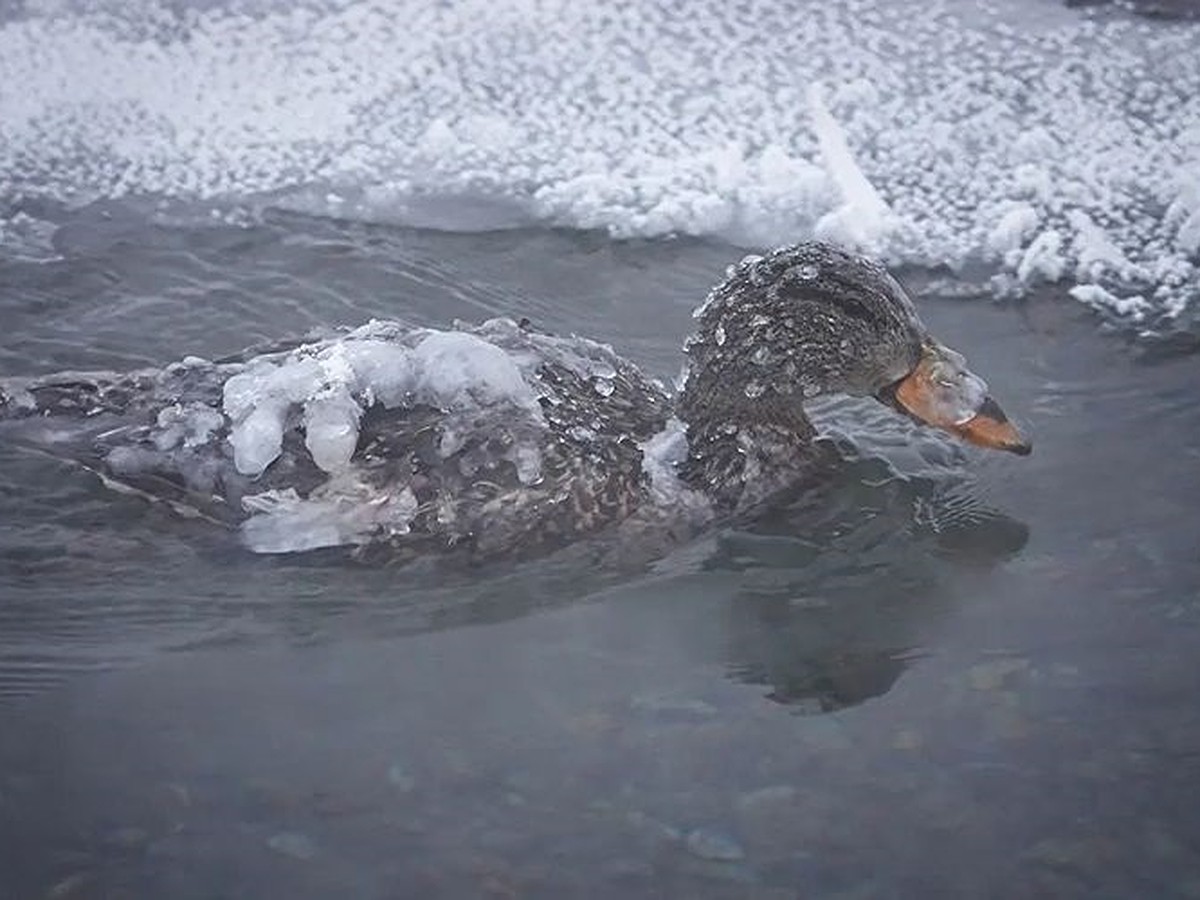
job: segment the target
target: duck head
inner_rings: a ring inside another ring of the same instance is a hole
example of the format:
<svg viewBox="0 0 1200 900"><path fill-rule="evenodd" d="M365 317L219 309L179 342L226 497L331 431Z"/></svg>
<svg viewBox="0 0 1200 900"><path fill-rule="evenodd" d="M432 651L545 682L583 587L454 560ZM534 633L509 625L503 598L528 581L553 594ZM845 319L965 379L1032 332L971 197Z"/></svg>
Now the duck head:
<svg viewBox="0 0 1200 900"><path fill-rule="evenodd" d="M920 360L910 373L892 385L886 386L875 394L877 398L918 422L940 428L974 445L1026 455L1032 451L1032 445L1009 420L999 405L990 395L985 381L967 369L962 355L927 337L922 346Z"/></svg>
<svg viewBox="0 0 1200 900"><path fill-rule="evenodd" d="M990 396L985 382L966 367L964 358L929 335L906 292L880 263L824 243L806 243L774 251L765 257L749 257L734 268L695 313L699 329L687 342L688 372L680 400L680 416L689 426L689 436L734 428L766 429L782 434L790 431L807 443L813 430L801 408L802 400L830 392L873 397L914 420L941 429L975 445L1028 455L1031 447Z"/></svg>

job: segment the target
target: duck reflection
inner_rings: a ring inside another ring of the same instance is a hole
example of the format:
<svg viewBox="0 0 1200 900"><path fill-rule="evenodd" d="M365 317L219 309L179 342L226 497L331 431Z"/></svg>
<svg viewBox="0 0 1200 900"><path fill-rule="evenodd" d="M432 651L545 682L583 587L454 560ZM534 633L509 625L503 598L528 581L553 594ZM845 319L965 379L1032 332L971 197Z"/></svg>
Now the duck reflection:
<svg viewBox="0 0 1200 900"><path fill-rule="evenodd" d="M988 569L1019 552L1029 539L1028 526L985 505L969 485L948 485L931 481L873 477L880 461L845 461L835 482L818 493L809 493L749 531L723 534L705 568L739 570L743 582L727 605L725 654L730 678L766 688L765 697L803 714L827 714L886 694L911 664L920 657L933 625L948 614L962 594L956 587L964 570Z"/></svg>

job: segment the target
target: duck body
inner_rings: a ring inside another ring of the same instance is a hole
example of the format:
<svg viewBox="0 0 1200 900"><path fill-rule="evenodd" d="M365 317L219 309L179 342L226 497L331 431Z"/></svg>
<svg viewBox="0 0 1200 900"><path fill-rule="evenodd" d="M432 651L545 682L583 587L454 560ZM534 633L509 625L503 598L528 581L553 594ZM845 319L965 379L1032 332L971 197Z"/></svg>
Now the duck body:
<svg viewBox="0 0 1200 900"><path fill-rule="evenodd" d="M526 555L550 550L615 526L645 527L685 515L693 522L746 514L811 477L822 462L802 400L831 390L877 395L918 372L929 355L927 337L907 296L881 265L823 244L801 244L738 264L696 312L698 331L686 342L686 378L677 398L607 346L582 338L551 335L505 318L443 331L381 320L327 339L283 346L215 362L192 357L160 369L126 373L71 373L0 380L0 435L81 462L115 486L147 494L239 528L246 544L261 553L386 544L415 552L461 550L474 557Z"/></svg>
<svg viewBox="0 0 1200 900"><path fill-rule="evenodd" d="M32 379L7 379L0 387L2 433L91 466L111 483L191 508L218 521L239 525L250 547L267 552L387 541L423 549L460 549L483 556L542 549L568 542L630 515L646 494L641 445L663 429L671 412L667 392L605 346L585 339L549 336L505 318L445 332L378 320L342 336L216 363L192 357L164 368L126 374L72 373Z"/></svg>

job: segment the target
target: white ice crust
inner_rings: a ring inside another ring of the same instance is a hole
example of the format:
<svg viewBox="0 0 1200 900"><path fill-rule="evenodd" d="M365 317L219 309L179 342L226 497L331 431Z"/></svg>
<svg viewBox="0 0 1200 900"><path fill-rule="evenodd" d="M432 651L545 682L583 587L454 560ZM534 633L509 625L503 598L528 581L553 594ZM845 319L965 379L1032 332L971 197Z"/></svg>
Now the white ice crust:
<svg viewBox="0 0 1200 900"><path fill-rule="evenodd" d="M245 498L244 505L253 515L241 526L242 541L253 551L266 554L293 552L357 543L379 534L400 535L408 532L410 523L418 509L418 501L410 488L404 487L394 494L381 494L371 491L348 476L339 476L321 487L309 498L302 498L292 489L267 491Z"/></svg>
<svg viewBox="0 0 1200 900"><path fill-rule="evenodd" d="M374 321L338 337L311 342L292 351L253 358L225 381L221 412L189 409L160 416L161 433L176 443L200 428L205 439L228 418L228 439L238 472L252 478L259 476L281 455L284 433L298 425L313 462L329 475L305 497L290 489L265 489L242 499L250 518L241 526L244 543L256 552L277 553L356 543L386 534L406 534L419 505L408 485L370 485L351 461L359 442L359 421L375 402L389 408L427 405L440 411L440 451L446 458L457 452L482 420L494 421L498 411L515 439L505 453L522 485L536 485L542 478L541 440L546 428L539 401L548 391L538 380L537 368L550 359L588 380L599 393L611 392L616 362L611 348L587 340L526 332L510 319L499 318L465 330L418 329L397 322Z"/></svg>
<svg viewBox="0 0 1200 900"><path fill-rule="evenodd" d="M689 490L678 478L675 468L686 459L688 449L686 427L681 420L671 417L663 430L639 445L643 455L643 469L648 477L652 494L659 503L666 504L675 501Z"/></svg>
<svg viewBox="0 0 1200 900"><path fill-rule="evenodd" d="M534 219L628 235L709 234L757 247L818 234L867 246L894 261L937 264L996 263L1008 274L1007 288L1060 278L1101 285L1116 296L1144 294L1148 310L1176 316L1195 292L1200 210L1200 26L1071 9L1047 0L813 3L696 1L681 16L657 0L594 4L557 0L469 0L441 5L420 0L224 0L196 5L153 0L99 0L89 4L33 0L0 17L0 240L22 252L37 228L3 212L5 197L47 195L71 202L134 194L255 206L256 198L320 214L476 228Z"/></svg>
<svg viewBox="0 0 1200 900"><path fill-rule="evenodd" d="M305 497L292 490L266 489L243 498L250 517L241 528L246 544L257 551L273 553L360 542L383 533L404 534L417 510L416 498L404 484L384 488L366 483L352 460L359 441L359 425L366 410L376 403L391 408L425 405L439 410L439 449L444 458L455 454L484 421L505 420L514 442L503 452L523 485L537 485L542 479L541 443L547 430L540 401L555 399L553 390L539 379L539 367L551 361L573 372L601 396L611 394L619 363L611 347L581 338L543 334L522 329L512 319L496 318L475 326L457 324L454 330L416 328L397 322L375 320L343 335L306 344L290 351L263 355L238 366L224 383L222 411L173 407L158 418L163 450L191 441L205 442L228 420L228 440L238 472L256 479L281 455L285 432L299 426L312 459L329 477Z"/></svg>
<svg viewBox="0 0 1200 900"><path fill-rule="evenodd" d="M902 225L857 164L844 132L824 102L822 85L815 83L809 86L808 95L810 117L824 165L842 200L842 204L820 218L814 228L815 237L875 252L886 250L888 238Z"/></svg>
<svg viewBox="0 0 1200 900"><path fill-rule="evenodd" d="M504 402L530 421L542 421L536 391L524 377L519 359L476 334L428 329L399 330L390 323L372 322L340 338L313 343L285 355L259 358L224 383L223 408L231 423L229 439L239 473L257 477L279 456L291 415L298 415L305 433L305 443L315 463L328 474L346 469L359 440L358 424L364 409L377 401L390 408L403 404L423 404L454 412ZM528 473L536 466L527 456L517 464Z"/></svg>

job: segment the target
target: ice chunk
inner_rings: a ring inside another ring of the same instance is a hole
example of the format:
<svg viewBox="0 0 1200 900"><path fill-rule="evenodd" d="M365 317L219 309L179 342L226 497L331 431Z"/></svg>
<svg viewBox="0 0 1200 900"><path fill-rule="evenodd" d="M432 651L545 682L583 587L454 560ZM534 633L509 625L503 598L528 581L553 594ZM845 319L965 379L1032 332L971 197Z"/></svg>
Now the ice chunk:
<svg viewBox="0 0 1200 900"><path fill-rule="evenodd" d="M206 444L216 432L224 426L226 419L219 411L201 403L180 404L176 403L161 410L155 420L159 430L153 434L152 439L159 450L166 451L181 445L191 449Z"/></svg>
<svg viewBox="0 0 1200 900"><path fill-rule="evenodd" d="M1074 248L1077 261L1076 268L1076 278L1082 282L1096 279L1106 272L1111 272L1121 278L1128 280L1138 279L1149 280L1150 276L1144 269L1133 264L1116 245L1105 231L1095 224L1087 214L1080 210L1072 210L1067 215L1068 221L1075 230Z"/></svg>
<svg viewBox="0 0 1200 900"><path fill-rule="evenodd" d="M1194 256L1200 253L1200 205L1179 225L1174 242L1181 252Z"/></svg>
<svg viewBox="0 0 1200 900"><path fill-rule="evenodd" d="M231 429L229 441L233 450L235 466L240 473L251 476L260 475L281 453L284 424L284 407L278 404L263 404L255 407Z"/></svg>
<svg viewBox="0 0 1200 900"><path fill-rule="evenodd" d="M461 407L502 400L508 401L535 414L540 418L540 408L535 394L514 359L502 349L475 335L459 332L432 331L414 349L412 355L416 377L416 389L426 401L439 406Z"/></svg>
<svg viewBox="0 0 1200 900"><path fill-rule="evenodd" d="M679 419L673 417L667 421L664 429L639 445L642 452L642 467L649 481L651 498L657 506L673 508L677 512L685 510L690 518L705 518L711 514L711 507L704 495L686 486L677 476L677 467L687 458L688 446L686 427Z"/></svg>
<svg viewBox="0 0 1200 900"><path fill-rule="evenodd" d="M821 218L815 229L816 236L878 251L883 241L896 227L895 216L859 167L849 146L844 132L825 104L821 85L813 82L808 89L810 115L825 166L843 199L842 206Z"/></svg>
<svg viewBox="0 0 1200 900"><path fill-rule="evenodd" d="M1115 314L1120 317L1125 317L1135 322L1143 320L1151 307L1143 296L1118 297L1100 286L1092 284L1074 286L1069 292L1072 297L1100 311Z"/></svg>
<svg viewBox="0 0 1200 900"><path fill-rule="evenodd" d="M1039 276L1050 282L1056 281L1062 277L1067 264L1060 252L1062 241L1061 235L1055 229L1047 229L1038 235L1026 249L1017 267L1017 277L1023 283L1028 283Z"/></svg>
<svg viewBox="0 0 1200 900"><path fill-rule="evenodd" d="M333 546L359 544L378 537L407 534L420 505L415 495L408 486L392 492L381 492L345 476L336 476L307 498L302 498L292 489L265 492L244 498L243 505L253 515L243 523L241 530L243 542L253 551L267 554L293 552Z"/></svg>
<svg viewBox="0 0 1200 900"><path fill-rule="evenodd" d="M246 370L227 379L223 389L223 407L232 424L229 440L234 452L235 467L243 474L257 477L279 456L286 421L290 408L324 393L326 397L346 395L346 382L354 375L348 362L336 354L327 354L324 358L294 355L278 363L265 359L255 360ZM336 417L327 407L327 399L317 404L311 417L317 426L315 444L321 448L322 457L332 465L341 450L331 429L337 429Z"/></svg>
<svg viewBox="0 0 1200 900"><path fill-rule="evenodd" d="M1200 254L1200 177L1195 177L1191 180L1185 180L1177 189L1177 193L1164 214L1164 224L1175 232L1173 244L1180 253L1194 257ZM1197 145L1200 145L1200 126L1196 130Z"/></svg>
<svg viewBox="0 0 1200 900"><path fill-rule="evenodd" d="M949 348L938 346L935 351L930 373L930 380L932 387L928 405L936 412L938 420L962 424L975 416L987 397L988 386L984 380L970 371L966 366L966 361L963 355Z"/></svg>
<svg viewBox="0 0 1200 900"><path fill-rule="evenodd" d="M590 355L587 364L588 374L595 379L610 380L617 376L617 371L610 360L597 358L595 355ZM608 350L611 356L611 348L603 348Z"/></svg>
<svg viewBox="0 0 1200 900"><path fill-rule="evenodd" d="M358 425L362 410L351 394L343 387L312 399L305 405L304 413L305 443L316 465L326 472L334 472L348 465L356 448L358 439Z"/></svg>
<svg viewBox="0 0 1200 900"><path fill-rule="evenodd" d="M243 542L252 550L259 553L275 553L294 552L339 545L343 542L336 515L330 505L303 500L292 488L284 491L272 491L246 497L243 502L246 510L255 513L241 527Z"/></svg>
<svg viewBox="0 0 1200 900"><path fill-rule="evenodd" d="M605 397L611 394L610 386L599 383L617 378L620 361L611 346L574 335L560 336L522 329L509 318L495 318L472 330L478 335L505 348L527 381L541 385L540 370L545 362L552 362L566 368L586 381L595 381L596 391Z"/></svg>
<svg viewBox="0 0 1200 900"><path fill-rule="evenodd" d="M1001 256L1019 248L1027 236L1037 228L1040 218L1037 210L1029 204L1020 203L1015 205L1002 216L989 234L987 241L988 249L993 253Z"/></svg>
<svg viewBox="0 0 1200 900"><path fill-rule="evenodd" d="M509 457L516 467L518 480L525 485L532 485L541 481L542 463L540 450L533 444L518 444L512 450Z"/></svg>
<svg viewBox="0 0 1200 900"><path fill-rule="evenodd" d="M365 405L377 401L389 408L394 408L403 404L416 385L416 377L413 360L410 352L406 347L376 339L357 339L359 335L374 334L381 323L372 323L351 333L342 346L342 352L354 375L354 381L363 396Z"/></svg>
<svg viewBox="0 0 1200 900"><path fill-rule="evenodd" d="M328 385L331 390L352 385L356 378L356 372L353 363L351 348L355 348L355 342L349 340L334 342L315 357L320 368L322 380Z"/></svg>
<svg viewBox="0 0 1200 900"><path fill-rule="evenodd" d="M243 475L258 476L279 456L286 418L291 405L306 399L320 382L321 366L313 358L297 358L280 365L267 360L259 360L247 367L246 371L232 376L226 381L223 390L223 407L232 424L229 440L234 452L235 466Z"/></svg>
<svg viewBox="0 0 1200 900"><path fill-rule="evenodd" d="M448 410L466 410L507 402L520 409L529 420L542 423L538 395L522 372L519 358L474 333L405 328L396 323L374 322L337 339L306 345L287 355L259 358L224 383L223 406L232 423L230 438L238 471L251 476L259 475L280 455L283 433L296 406L301 407L306 446L318 466L330 474L347 466L357 446L359 422L364 409L377 401L390 409L409 402L424 403Z"/></svg>

